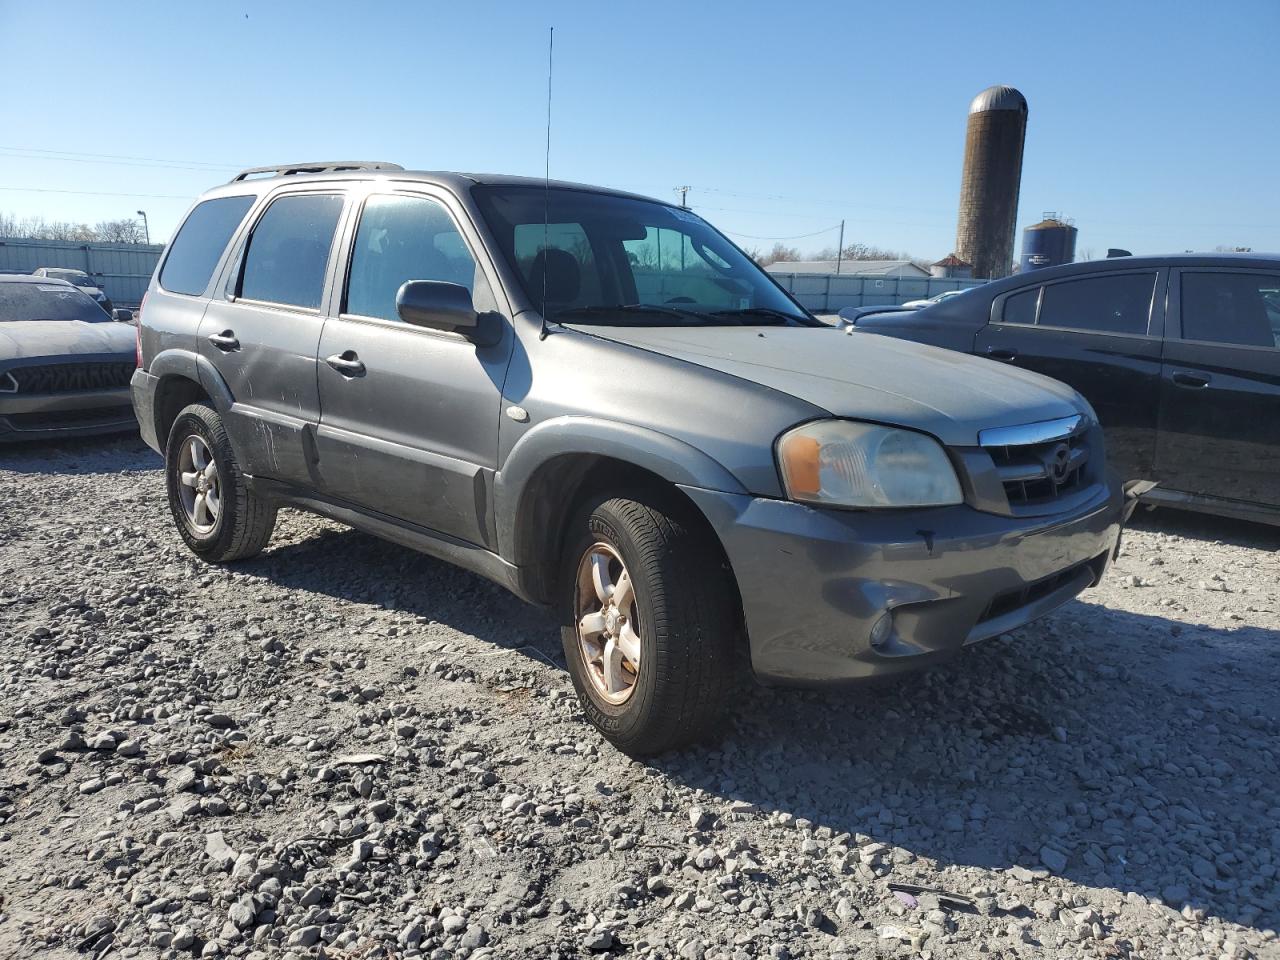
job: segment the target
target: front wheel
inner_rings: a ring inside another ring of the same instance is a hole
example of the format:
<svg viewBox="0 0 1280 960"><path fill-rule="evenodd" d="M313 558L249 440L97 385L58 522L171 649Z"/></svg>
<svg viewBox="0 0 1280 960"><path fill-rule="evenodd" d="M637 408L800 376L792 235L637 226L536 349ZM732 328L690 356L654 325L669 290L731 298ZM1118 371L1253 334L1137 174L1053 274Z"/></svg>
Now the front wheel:
<svg viewBox="0 0 1280 960"><path fill-rule="evenodd" d="M276 506L251 493L239 468L221 417L207 404L192 404L181 411L174 422L167 441L165 458L167 490L170 508L180 535L193 552L209 561L223 562L249 558L260 552L270 540L276 517Z"/></svg>
<svg viewBox="0 0 1280 960"><path fill-rule="evenodd" d="M600 501L582 513L571 529L562 566L561 589L565 621L562 631L566 659L577 694L590 721L619 749L633 757L657 754L703 738L720 727L734 674L735 594L724 562L708 534L681 521L678 511L656 504L618 497Z"/></svg>

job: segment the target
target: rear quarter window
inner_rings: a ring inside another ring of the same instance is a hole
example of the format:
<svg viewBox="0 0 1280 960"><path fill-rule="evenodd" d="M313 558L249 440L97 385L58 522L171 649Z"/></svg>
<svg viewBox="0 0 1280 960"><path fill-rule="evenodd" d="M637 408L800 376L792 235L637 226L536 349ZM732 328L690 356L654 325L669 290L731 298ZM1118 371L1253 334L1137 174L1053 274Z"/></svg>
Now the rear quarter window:
<svg viewBox="0 0 1280 960"><path fill-rule="evenodd" d="M1030 325L1035 323L1037 306L1041 288L1037 287L1008 296L1004 302L1000 315L1001 322Z"/></svg>
<svg viewBox="0 0 1280 960"><path fill-rule="evenodd" d="M218 260L233 234L254 202L255 197L251 195L219 198L202 202L193 209L171 243L159 278L160 286L169 292L199 296L207 288Z"/></svg>
<svg viewBox="0 0 1280 960"><path fill-rule="evenodd" d="M1045 285L1037 322L1041 326L1132 335L1146 335L1148 328L1156 276L1154 272L1089 277Z"/></svg>

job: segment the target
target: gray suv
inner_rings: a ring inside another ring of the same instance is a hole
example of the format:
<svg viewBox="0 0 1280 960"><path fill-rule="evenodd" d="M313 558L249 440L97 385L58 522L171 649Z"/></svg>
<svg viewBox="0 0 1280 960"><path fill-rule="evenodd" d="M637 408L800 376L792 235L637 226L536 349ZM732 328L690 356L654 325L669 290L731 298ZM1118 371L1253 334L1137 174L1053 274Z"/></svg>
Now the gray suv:
<svg viewBox="0 0 1280 960"><path fill-rule="evenodd" d="M637 756L674 748L715 729L741 658L764 683L824 685L923 666L1047 613L1098 581L1114 552L1122 523L1123 494L1106 472L1101 435L1092 409L1074 390L1045 377L935 348L883 338L852 337L813 318L726 238L688 209L616 191L515 177L406 172L393 165L345 162L249 170L200 197L164 254L142 306L133 399L144 438L165 457L170 509L181 537L196 554L216 563L254 556L269 542L278 506L308 509L463 566L561 614L567 665L587 716L618 748Z"/></svg>

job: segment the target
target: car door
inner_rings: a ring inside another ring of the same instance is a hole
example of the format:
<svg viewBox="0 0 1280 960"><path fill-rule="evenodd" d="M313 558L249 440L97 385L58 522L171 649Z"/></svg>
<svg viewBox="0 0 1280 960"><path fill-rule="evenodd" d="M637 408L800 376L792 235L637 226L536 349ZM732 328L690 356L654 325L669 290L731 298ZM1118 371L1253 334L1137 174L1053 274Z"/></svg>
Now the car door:
<svg viewBox="0 0 1280 960"><path fill-rule="evenodd" d="M199 326L198 349L214 366L230 388L234 401L225 421L243 470L249 474L305 485L312 483L314 432L319 419L319 399L316 378L316 352L323 324L322 310L333 242L345 203L343 193L331 189L323 191L294 191L277 194L262 210L242 244L220 296L214 296Z"/></svg>
<svg viewBox="0 0 1280 960"><path fill-rule="evenodd" d="M1171 334L1166 341L1163 360L1157 465L1163 486L1185 492L1280 507L1280 272L1240 269L1183 268L1174 272L1170 294Z"/></svg>
<svg viewBox="0 0 1280 960"><path fill-rule="evenodd" d="M478 346L459 334L409 325L398 318L395 301L398 288L409 280L451 281L468 287L478 311L496 310L494 278L484 257L477 258L478 243L458 211L451 211L447 196L429 191L372 191L354 212L347 230L345 279L336 316L326 321L319 347L320 424L317 433L320 472L325 491L333 498L471 543L492 544L491 486L496 463L501 389L514 338L507 323L496 346Z"/></svg>
<svg viewBox="0 0 1280 960"><path fill-rule="evenodd" d="M1115 271L1062 279L1006 293L993 302L990 322L975 335L975 353L1032 370L1065 382L1077 390L1092 404L1106 433L1108 460L1123 479L1151 479L1154 468L1163 320L1164 270Z"/></svg>

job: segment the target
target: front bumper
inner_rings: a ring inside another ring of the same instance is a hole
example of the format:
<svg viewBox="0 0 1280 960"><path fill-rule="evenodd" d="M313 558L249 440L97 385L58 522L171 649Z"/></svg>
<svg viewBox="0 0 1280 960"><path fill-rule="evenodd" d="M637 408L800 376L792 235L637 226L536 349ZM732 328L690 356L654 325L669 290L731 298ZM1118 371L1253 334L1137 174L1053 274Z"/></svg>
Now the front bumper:
<svg viewBox="0 0 1280 960"><path fill-rule="evenodd" d="M80 437L136 430L138 425L133 413L128 388L116 388L59 393L0 396L0 442L11 442Z"/></svg>
<svg viewBox="0 0 1280 960"><path fill-rule="evenodd" d="M1013 629L1053 610L1099 580L1114 554L1124 518L1124 496L1114 479L1066 516L1014 518L980 512L967 506L880 512L815 509L801 504L687 487L682 488L700 508L719 536L738 582L754 673L766 683L824 685L922 667L954 655L966 645ZM872 628L888 613L893 625L883 642L872 645Z"/></svg>

